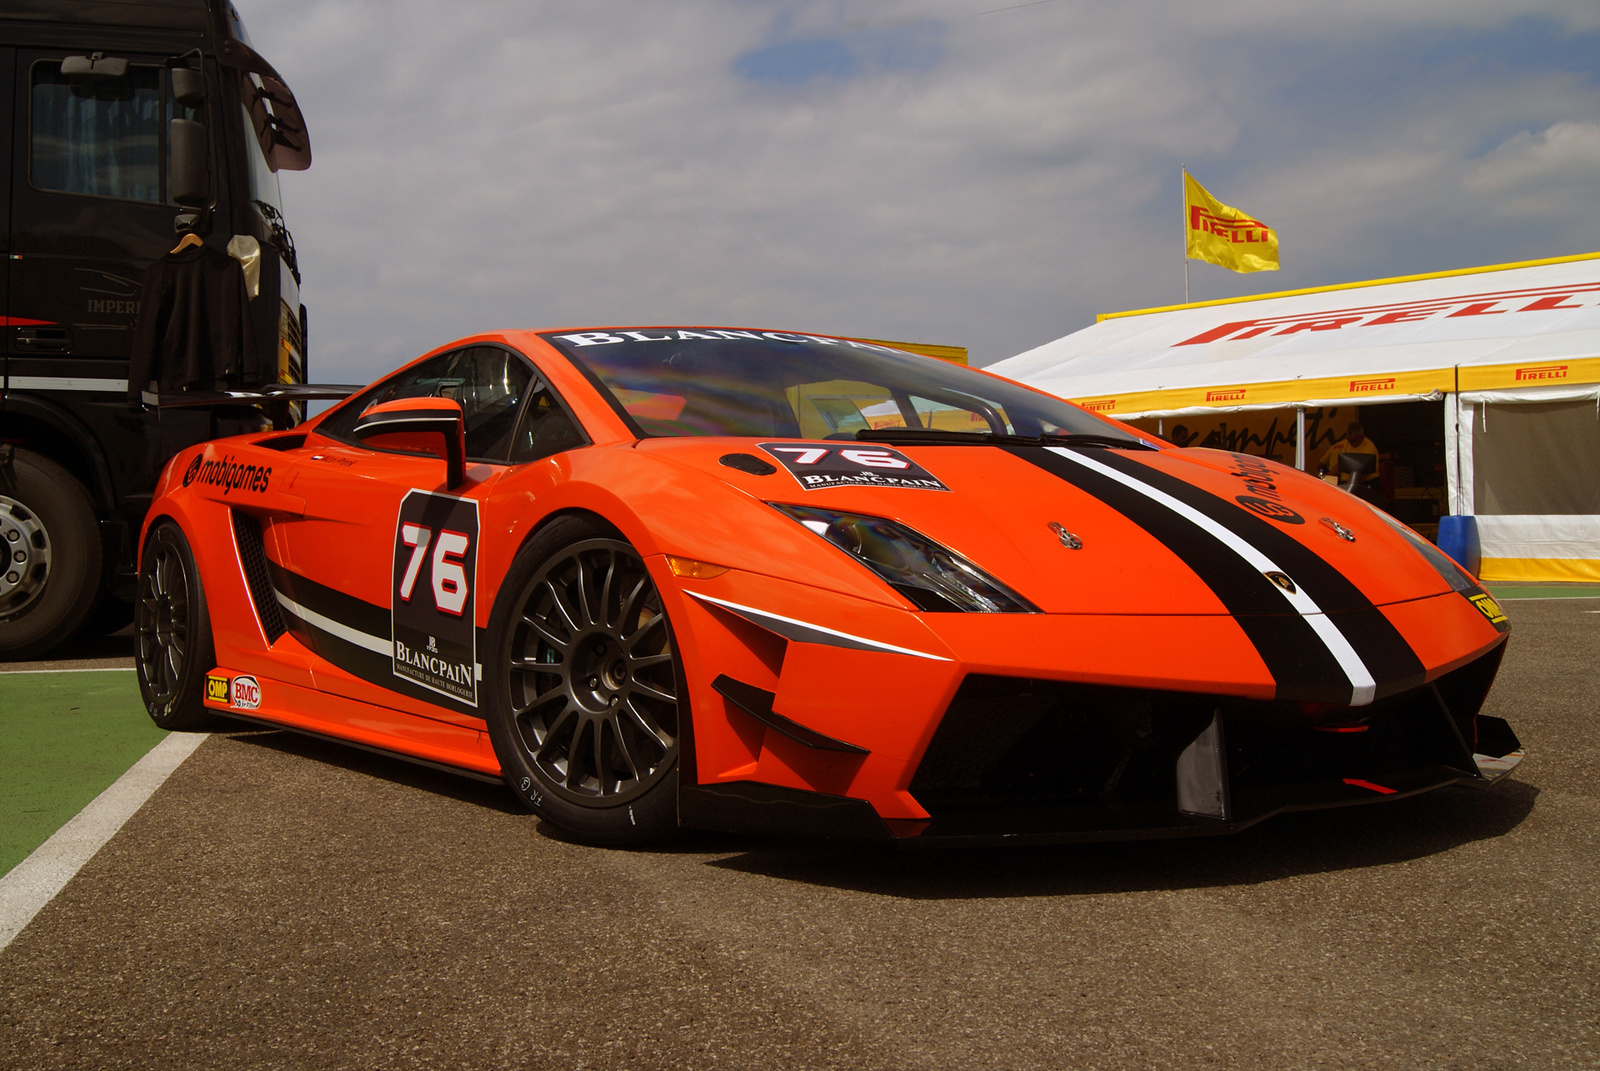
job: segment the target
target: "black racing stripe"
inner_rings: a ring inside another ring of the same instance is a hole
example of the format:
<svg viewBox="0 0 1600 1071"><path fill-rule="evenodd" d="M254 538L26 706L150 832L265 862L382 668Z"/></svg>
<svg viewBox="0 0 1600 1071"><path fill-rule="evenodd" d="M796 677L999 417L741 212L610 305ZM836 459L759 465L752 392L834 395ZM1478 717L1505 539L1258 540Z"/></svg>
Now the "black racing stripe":
<svg viewBox="0 0 1600 1071"><path fill-rule="evenodd" d="M282 607L288 632L319 657L361 679L396 693L476 717L482 717L479 709L443 693L430 690L394 673L392 658L334 635L304 620L287 607ZM268 560L273 586L291 599L310 610L388 643L393 641L389 611L311 580ZM486 650L486 629L478 629L478 651ZM480 706L483 701L483 687L480 681L477 689Z"/></svg>
<svg viewBox="0 0 1600 1071"><path fill-rule="evenodd" d="M1257 650L1276 683L1276 698L1348 704L1353 687L1341 666L1307 622L1288 607L1273 583L1224 545L1166 507L1104 475L1084 467L1042 448L1005 448L1010 453L1058 477L1113 508L1163 544L1188 566L1217 596Z"/></svg>
<svg viewBox="0 0 1600 1071"><path fill-rule="evenodd" d="M1095 453L1096 460L1168 494L1220 524L1269 557L1311 597L1345 637L1376 681L1378 698L1417 687L1425 680L1425 667L1399 631L1347 576L1278 525L1236 504L1114 450Z"/></svg>
<svg viewBox="0 0 1600 1071"><path fill-rule="evenodd" d="M389 609L321 584L269 560L268 564L273 586L300 605L324 617L338 622L358 631L386 640L391 636L391 619Z"/></svg>
<svg viewBox="0 0 1600 1071"><path fill-rule="evenodd" d="M392 659L311 626L315 639L315 650L318 656L359 678L392 692L478 718L482 718L481 707L484 697L483 682L478 682L477 691L480 706L476 708L441 692L432 691L394 673Z"/></svg>

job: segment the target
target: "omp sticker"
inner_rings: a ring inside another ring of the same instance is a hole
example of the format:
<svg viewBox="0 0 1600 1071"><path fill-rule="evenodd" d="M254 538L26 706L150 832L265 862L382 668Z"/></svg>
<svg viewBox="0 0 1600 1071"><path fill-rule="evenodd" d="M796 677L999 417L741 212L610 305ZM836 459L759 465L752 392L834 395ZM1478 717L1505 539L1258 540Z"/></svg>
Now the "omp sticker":
<svg viewBox="0 0 1600 1071"><path fill-rule="evenodd" d="M413 489L404 497L396 520L391 591L392 673L469 705L477 707L475 597L477 588L476 561L479 532L478 508L475 500Z"/></svg>
<svg viewBox="0 0 1600 1071"><path fill-rule="evenodd" d="M777 460L808 490L845 486L862 486L949 491L948 487L930 473L896 450L872 444L838 445L771 442L757 445Z"/></svg>
<svg viewBox="0 0 1600 1071"><path fill-rule="evenodd" d="M261 702L261 689L257 679L249 675L240 675L232 679L228 692L230 706L239 709L259 709Z"/></svg>
<svg viewBox="0 0 1600 1071"><path fill-rule="evenodd" d="M229 699L229 680L226 676L207 674L206 681L206 696L208 700L226 703Z"/></svg>
<svg viewBox="0 0 1600 1071"><path fill-rule="evenodd" d="M1493 598L1487 592L1468 596L1470 602L1480 610L1491 623L1498 624L1507 620L1506 616Z"/></svg>

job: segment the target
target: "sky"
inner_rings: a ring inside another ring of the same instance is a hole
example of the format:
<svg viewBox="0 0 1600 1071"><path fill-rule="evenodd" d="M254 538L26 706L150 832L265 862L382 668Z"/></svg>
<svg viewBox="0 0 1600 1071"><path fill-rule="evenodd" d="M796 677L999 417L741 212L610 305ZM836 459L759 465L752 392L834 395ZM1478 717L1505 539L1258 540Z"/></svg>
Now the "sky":
<svg viewBox="0 0 1600 1071"><path fill-rule="evenodd" d="M361 382L463 334L506 328L676 324L751 326L967 346L974 365L988 364L1092 324L1096 313L1181 303L1184 283L1180 166L1218 197L1278 230L1283 270L1243 275L1194 261L1189 271L1192 301L1600 250L1600 5L1591 0L1209 0L876 0L453 0L236 0L255 45L289 82L309 122L313 167L280 175L286 216L299 250L309 317L312 380Z"/></svg>

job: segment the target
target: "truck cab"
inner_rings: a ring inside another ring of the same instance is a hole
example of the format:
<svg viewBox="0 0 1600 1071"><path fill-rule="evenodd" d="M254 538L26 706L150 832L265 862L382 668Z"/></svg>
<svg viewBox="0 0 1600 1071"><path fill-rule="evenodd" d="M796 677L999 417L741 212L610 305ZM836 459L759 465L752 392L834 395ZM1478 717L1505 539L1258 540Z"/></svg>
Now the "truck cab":
<svg viewBox="0 0 1600 1071"><path fill-rule="evenodd" d="M181 232L238 262L245 284L243 328L254 352L258 382L305 383L306 321L293 242L279 195L278 172L309 167L311 150L298 105L283 79L255 49L229 0L9 0L0 15L0 139L8 149L0 170L0 545L7 557L0 578L0 658L36 657L88 628L112 630L130 621L137 535L161 468L174 453L206 438L298 421L301 412L288 402L256 408L167 407L154 382L129 383L147 274L177 247Z"/></svg>

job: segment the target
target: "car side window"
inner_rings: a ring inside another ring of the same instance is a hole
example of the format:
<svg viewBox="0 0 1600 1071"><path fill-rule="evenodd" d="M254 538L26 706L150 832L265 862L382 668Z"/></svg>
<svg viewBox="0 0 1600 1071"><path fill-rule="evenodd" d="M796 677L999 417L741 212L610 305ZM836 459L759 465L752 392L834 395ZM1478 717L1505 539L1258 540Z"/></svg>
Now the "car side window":
<svg viewBox="0 0 1600 1071"><path fill-rule="evenodd" d="M511 462L518 463L536 460L588 443L586 438L548 387L541 386L528 400L512 447Z"/></svg>
<svg viewBox="0 0 1600 1071"><path fill-rule="evenodd" d="M534 376L531 368L521 356L497 346L476 346L443 354L423 362L373 388L324 424L321 430L337 438L349 438L361 413L380 403L412 397L443 397L458 401L463 411L467 458L504 463L509 461L521 403Z"/></svg>

